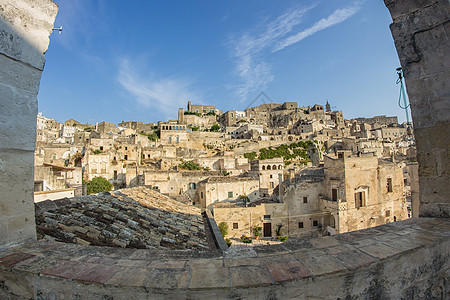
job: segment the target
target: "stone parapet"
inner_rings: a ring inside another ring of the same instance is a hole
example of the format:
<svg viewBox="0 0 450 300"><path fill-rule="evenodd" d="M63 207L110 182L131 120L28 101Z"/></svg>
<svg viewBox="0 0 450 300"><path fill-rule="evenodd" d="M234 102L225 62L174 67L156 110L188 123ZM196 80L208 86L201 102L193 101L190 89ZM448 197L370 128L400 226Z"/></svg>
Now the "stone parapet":
<svg viewBox="0 0 450 300"><path fill-rule="evenodd" d="M23 297L48 299L105 297L113 295L114 299L146 298L159 299L239 299L243 298L260 299L349 299L411 299L415 297L434 298L445 298L449 291L447 282L450 262L450 219L438 219L416 218L359 231L319 238L307 238L300 240L291 240L280 245L256 247L249 251L231 251L224 254L216 252L180 251L167 251L143 249L122 249L58 243L43 240L0 252L0 279L2 283L0 298Z"/></svg>

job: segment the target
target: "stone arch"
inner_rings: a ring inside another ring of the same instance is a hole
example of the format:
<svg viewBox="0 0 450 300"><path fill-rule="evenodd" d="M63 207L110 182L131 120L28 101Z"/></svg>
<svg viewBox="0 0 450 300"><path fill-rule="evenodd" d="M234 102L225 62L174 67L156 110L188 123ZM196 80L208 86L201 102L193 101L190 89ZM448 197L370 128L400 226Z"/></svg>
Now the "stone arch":
<svg viewBox="0 0 450 300"><path fill-rule="evenodd" d="M262 164L262 170L265 170L266 169L264 164L263 166Z"/></svg>
<svg viewBox="0 0 450 300"><path fill-rule="evenodd" d="M269 165L267 165L267 170L271 170L271 166Z"/></svg>

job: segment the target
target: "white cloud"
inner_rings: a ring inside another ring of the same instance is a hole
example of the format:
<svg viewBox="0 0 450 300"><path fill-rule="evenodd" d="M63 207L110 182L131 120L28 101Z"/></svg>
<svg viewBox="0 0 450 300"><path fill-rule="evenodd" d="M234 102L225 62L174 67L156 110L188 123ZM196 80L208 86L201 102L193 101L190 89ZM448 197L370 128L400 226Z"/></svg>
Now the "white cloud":
<svg viewBox="0 0 450 300"><path fill-rule="evenodd" d="M138 74L136 66L133 66L128 59L122 59L119 66L119 70L117 79L120 84L136 101L139 106L151 109L156 113L162 114L165 117L173 116L176 112L178 108L184 107L187 101L193 99L198 100L197 96L192 90L192 83L185 79L179 78L164 78L155 80L149 76L142 76L142 74ZM138 62L136 62L136 65L142 65Z"/></svg>
<svg viewBox="0 0 450 300"><path fill-rule="evenodd" d="M232 47L232 55L236 60L236 72L241 78L243 83L237 87L236 95L242 101L248 98L249 94L258 92L264 89L274 78L270 70L270 66L262 60L262 56L264 51L272 46L275 41L289 33L293 27L299 24L302 20L303 15L313 7L298 9L291 11L280 16L265 26L258 26L240 34L231 36L229 45Z"/></svg>
<svg viewBox="0 0 450 300"><path fill-rule="evenodd" d="M242 84L238 85L236 89L236 95L240 101L247 100L251 94L256 94L265 89L270 82L274 80L274 76L272 75L270 65L264 61L265 56L283 49L300 41L307 37L331 26L344 21L357 13L360 7L357 3L352 7L335 10L329 17L322 19L309 28L301 31L294 35L288 36L303 20L304 15L316 6L291 10L265 25L256 26L244 32L230 36L229 40L232 56L235 60L235 70L237 74L242 80Z"/></svg>
<svg viewBox="0 0 450 300"><path fill-rule="evenodd" d="M329 27L342 22L346 20L358 12L360 6L352 6L354 7L339 9L335 11L327 18L322 19L316 23L311 27L285 39L285 40L277 44L276 48L271 52L275 52L281 50L306 38L316 33Z"/></svg>

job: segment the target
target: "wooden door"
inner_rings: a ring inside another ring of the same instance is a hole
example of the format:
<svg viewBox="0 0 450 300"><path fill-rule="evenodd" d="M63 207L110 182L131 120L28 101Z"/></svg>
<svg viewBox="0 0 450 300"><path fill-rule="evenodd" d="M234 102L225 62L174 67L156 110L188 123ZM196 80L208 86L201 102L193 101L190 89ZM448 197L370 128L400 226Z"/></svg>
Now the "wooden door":
<svg viewBox="0 0 450 300"><path fill-rule="evenodd" d="M271 223L263 223L263 236L266 237L271 237L272 235Z"/></svg>

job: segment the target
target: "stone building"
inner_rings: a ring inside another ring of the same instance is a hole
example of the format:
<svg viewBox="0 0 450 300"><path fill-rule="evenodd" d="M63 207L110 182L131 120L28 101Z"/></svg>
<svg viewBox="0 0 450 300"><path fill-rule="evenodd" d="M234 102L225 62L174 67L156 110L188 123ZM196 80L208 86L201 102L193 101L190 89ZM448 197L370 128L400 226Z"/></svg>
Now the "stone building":
<svg viewBox="0 0 450 300"><path fill-rule="evenodd" d="M248 176L259 180L259 195L262 197L268 197L272 195L275 188L279 183L282 179L284 167L284 162L282 157L276 158L261 160L250 161L250 171L248 171Z"/></svg>
<svg viewBox="0 0 450 300"><path fill-rule="evenodd" d="M240 178L236 177L208 177L208 178L198 183L197 190L197 195L200 203L203 208L207 208L211 210L213 203L232 200L236 200L243 196L247 196L251 201L256 199L259 197L258 180L252 178L244 177Z"/></svg>
<svg viewBox="0 0 450 300"><path fill-rule="evenodd" d="M174 122L159 122L158 126L160 131L160 143L163 145L167 145L186 146L188 140L187 131L187 125L180 125Z"/></svg>
<svg viewBox="0 0 450 300"><path fill-rule="evenodd" d="M207 114L213 112L216 114L214 115L221 115L222 113L221 111L214 106L208 105L201 105L191 104L191 101L188 101L187 107L187 111L189 112L193 112L201 114Z"/></svg>
<svg viewBox="0 0 450 300"><path fill-rule="evenodd" d="M214 217L217 223L226 222L232 230L230 236L239 237L244 234L251 234L251 226L263 226L263 236L274 237L279 226L281 226L281 235L287 235L291 237L302 237L321 234L334 234L374 227L379 225L402 220L408 218L406 200L403 191L403 177L401 164L380 160L374 155L352 156L350 152L340 151L336 157L325 156L323 168L316 168L306 169L297 174L296 178L284 181L278 188L280 195L278 199L265 199L245 205L240 201L232 201L213 205Z"/></svg>

